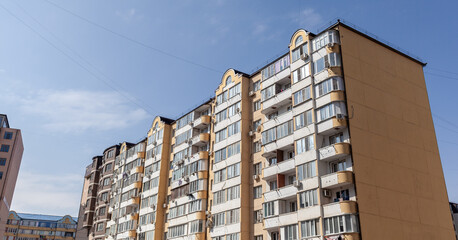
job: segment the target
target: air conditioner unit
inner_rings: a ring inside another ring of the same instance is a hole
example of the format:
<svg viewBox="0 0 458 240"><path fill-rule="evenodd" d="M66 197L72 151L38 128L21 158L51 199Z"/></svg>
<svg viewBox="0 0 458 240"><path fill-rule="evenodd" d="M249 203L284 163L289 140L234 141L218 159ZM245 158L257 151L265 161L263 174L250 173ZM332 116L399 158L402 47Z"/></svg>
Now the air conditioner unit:
<svg viewBox="0 0 458 240"><path fill-rule="evenodd" d="M156 204L151 204L150 208L151 207L154 211L156 208Z"/></svg>
<svg viewBox="0 0 458 240"><path fill-rule="evenodd" d="M261 126L258 126L256 130L257 132L261 132Z"/></svg>
<svg viewBox="0 0 458 240"><path fill-rule="evenodd" d="M337 115L336 113L336 118L339 120L343 120L345 116L343 114L339 113Z"/></svg>
<svg viewBox="0 0 458 240"><path fill-rule="evenodd" d="M206 216L209 217L211 216L211 211L207 210L206 212Z"/></svg>
<svg viewBox="0 0 458 240"><path fill-rule="evenodd" d="M134 212L133 212L130 214L132 217L135 216L136 213Z"/></svg>
<svg viewBox="0 0 458 240"><path fill-rule="evenodd" d="M295 180L293 183L294 187L298 188L301 187L302 183L298 180Z"/></svg>
<svg viewBox="0 0 458 240"><path fill-rule="evenodd" d="M188 155L187 154L183 156L185 157L182 158L188 158Z"/></svg>
<svg viewBox="0 0 458 240"><path fill-rule="evenodd" d="M305 53L302 53L300 57L302 60L308 59L309 57L309 55Z"/></svg>
<svg viewBox="0 0 458 240"><path fill-rule="evenodd" d="M191 122L188 124L192 127L194 124L195 123Z"/></svg>
<svg viewBox="0 0 458 240"><path fill-rule="evenodd" d="M249 136L253 136L254 134L254 132L253 131L249 131Z"/></svg>
<svg viewBox="0 0 458 240"><path fill-rule="evenodd" d="M249 94L250 97L255 95L255 92L254 91L250 91Z"/></svg>
<svg viewBox="0 0 458 240"><path fill-rule="evenodd" d="M237 108L236 111L238 114L240 112L240 108Z"/></svg>
<svg viewBox="0 0 458 240"><path fill-rule="evenodd" d="M325 68L327 69L331 68L331 64L330 66L329 62L325 62Z"/></svg>
<svg viewBox="0 0 458 240"><path fill-rule="evenodd" d="M177 160L177 165L181 165L184 164L184 160L179 160L178 162Z"/></svg>
<svg viewBox="0 0 458 240"><path fill-rule="evenodd" d="M332 42L330 44L329 42L326 46L329 48L331 48L336 44Z"/></svg>
<svg viewBox="0 0 458 240"><path fill-rule="evenodd" d="M192 144L192 139L188 139L187 142L188 144Z"/></svg>
<svg viewBox="0 0 458 240"><path fill-rule="evenodd" d="M183 179L184 181L188 182L189 180L189 176L184 176Z"/></svg>
<svg viewBox="0 0 458 240"><path fill-rule="evenodd" d="M258 181L260 177L258 176L260 175L255 174L257 175L253 175L253 180Z"/></svg>
<svg viewBox="0 0 458 240"><path fill-rule="evenodd" d="M213 221L210 219L206 221L206 227L208 228L212 228L213 226Z"/></svg>
<svg viewBox="0 0 458 240"><path fill-rule="evenodd" d="M156 146L157 144L157 142L153 142L153 145Z"/></svg>
<svg viewBox="0 0 458 240"><path fill-rule="evenodd" d="M163 208L167 208L167 203L164 203L163 206Z"/></svg>
<svg viewBox="0 0 458 240"><path fill-rule="evenodd" d="M330 190L326 189L323 189L323 196L326 197L331 197L332 194Z"/></svg>

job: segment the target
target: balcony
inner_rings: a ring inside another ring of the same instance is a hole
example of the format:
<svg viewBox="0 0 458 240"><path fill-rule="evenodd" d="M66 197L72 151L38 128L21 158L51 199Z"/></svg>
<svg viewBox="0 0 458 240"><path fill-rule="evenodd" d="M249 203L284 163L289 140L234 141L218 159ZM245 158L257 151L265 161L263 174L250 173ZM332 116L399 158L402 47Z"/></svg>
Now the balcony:
<svg viewBox="0 0 458 240"><path fill-rule="evenodd" d="M276 95L262 103L262 108L261 113L265 114L271 112L280 107L288 104L292 103L292 98L291 94L292 94L291 88L290 88L277 93Z"/></svg>
<svg viewBox="0 0 458 240"><path fill-rule="evenodd" d="M129 238L136 238L137 233L136 230L129 230L128 235Z"/></svg>
<svg viewBox="0 0 458 240"><path fill-rule="evenodd" d="M139 214L137 213L131 213L130 216L130 220L138 220L139 216Z"/></svg>
<svg viewBox="0 0 458 240"><path fill-rule="evenodd" d="M134 183L133 186L135 188L136 188L140 189L142 186L142 181L138 181Z"/></svg>
<svg viewBox="0 0 458 240"><path fill-rule="evenodd" d="M323 106L332 102L339 101L345 101L345 95L344 91L340 91L333 91L325 95L321 96L316 99L316 108L319 108Z"/></svg>
<svg viewBox="0 0 458 240"><path fill-rule="evenodd" d="M263 179L273 178L274 177L278 174L282 174L290 172L295 172L295 162L294 158L286 160L285 160L275 165L270 166L263 169Z"/></svg>
<svg viewBox="0 0 458 240"><path fill-rule="evenodd" d="M357 206L356 201L339 201L341 202L336 202L324 205L323 204L323 209L324 217L328 217L340 215L345 214L352 214L357 212Z"/></svg>
<svg viewBox="0 0 458 240"><path fill-rule="evenodd" d="M319 149L319 156L320 160L325 161L330 161L335 160L342 157L348 156L350 153L350 143L343 142L339 143L338 143L325 147Z"/></svg>
<svg viewBox="0 0 458 240"><path fill-rule="evenodd" d="M317 129L319 134L330 135L337 132L346 127L347 127L347 122L345 118L345 117L342 119L338 119L335 117L331 117L333 118L328 119L317 124Z"/></svg>
<svg viewBox="0 0 458 240"><path fill-rule="evenodd" d="M293 119L293 115L292 111L288 111L288 112L282 114L278 116L273 118L274 119L269 120L262 124L264 129L269 129L274 127L280 124L288 121L292 119Z"/></svg>
<svg viewBox="0 0 458 240"><path fill-rule="evenodd" d="M140 201L140 197L132 197L127 201L128 205L127 206L139 205Z"/></svg>
<svg viewBox="0 0 458 240"><path fill-rule="evenodd" d="M190 158L190 162L194 162L194 161L203 159L204 160L208 160L209 155L208 151L200 151L192 155L191 160Z"/></svg>
<svg viewBox="0 0 458 240"><path fill-rule="evenodd" d="M275 190L264 193L264 200L265 202L277 200L281 199L294 198L295 198L298 190L297 189L297 188L292 185L288 185L288 186L283 187Z"/></svg>
<svg viewBox="0 0 458 240"><path fill-rule="evenodd" d="M266 87L278 82L285 81L290 78L291 74L291 71L289 67L288 67L274 75L269 78L262 81L262 86L266 86Z"/></svg>
<svg viewBox="0 0 458 240"><path fill-rule="evenodd" d="M278 139L272 142L265 145L264 146L264 153L261 155L264 157L271 155L275 155L276 151L278 150L293 149L294 147L294 139L293 134L291 134L287 136L280 139Z"/></svg>
<svg viewBox="0 0 458 240"><path fill-rule="evenodd" d="M321 177L321 182L322 188L327 188L329 189L341 187L352 184L353 182L353 172L351 171L341 171L333 173Z"/></svg>
<svg viewBox="0 0 458 240"><path fill-rule="evenodd" d="M210 136L209 135L208 133L200 133L200 134L193 137L192 140L192 145L195 146L205 146L209 141Z"/></svg>
<svg viewBox="0 0 458 240"><path fill-rule="evenodd" d="M143 173L144 171L144 167L142 166L138 166L134 169L134 173Z"/></svg>
<svg viewBox="0 0 458 240"><path fill-rule="evenodd" d="M204 115L194 120L193 125L194 129L195 128L201 129L206 127L210 124L211 120L211 117L207 115Z"/></svg>
<svg viewBox="0 0 458 240"><path fill-rule="evenodd" d="M145 152L138 152L137 154L137 158L139 158L144 159L145 157Z"/></svg>
<svg viewBox="0 0 458 240"><path fill-rule="evenodd" d="M264 219L264 229L267 230L272 230L277 229L282 226L292 225L293 224L297 224L297 212L291 212L289 213L281 214L278 216L267 218Z"/></svg>

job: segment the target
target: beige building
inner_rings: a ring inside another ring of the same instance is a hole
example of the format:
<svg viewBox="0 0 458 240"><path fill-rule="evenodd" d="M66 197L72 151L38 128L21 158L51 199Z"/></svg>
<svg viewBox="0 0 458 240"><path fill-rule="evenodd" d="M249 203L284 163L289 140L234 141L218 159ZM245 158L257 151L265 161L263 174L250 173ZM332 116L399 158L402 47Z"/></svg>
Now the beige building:
<svg viewBox="0 0 458 240"><path fill-rule="evenodd" d="M13 196L17 178L21 162L24 149L22 139L21 130L10 128L7 116L3 114L0 114L0 189L0 238L3 239L3 235L5 231L5 225L8 218L8 214L10 210L11 203Z"/></svg>
<svg viewBox="0 0 458 240"><path fill-rule="evenodd" d="M314 34L304 30L297 30L287 44L290 51L250 75L233 69L226 70L215 92L215 97L175 120L158 117L154 120L146 140L130 146L122 145L113 176L110 204L111 220L107 222L105 239L157 239L259 240L300 239L371 239L455 239L448 200L423 73L423 62L383 43L341 22L337 22L320 33Z"/></svg>

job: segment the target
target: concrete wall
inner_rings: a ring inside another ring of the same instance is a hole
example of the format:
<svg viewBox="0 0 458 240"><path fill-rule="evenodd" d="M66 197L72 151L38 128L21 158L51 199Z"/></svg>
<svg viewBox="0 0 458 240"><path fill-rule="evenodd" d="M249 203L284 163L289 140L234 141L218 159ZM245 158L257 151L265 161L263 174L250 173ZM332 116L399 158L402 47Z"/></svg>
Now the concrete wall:
<svg viewBox="0 0 458 240"><path fill-rule="evenodd" d="M448 198L427 94L422 65L364 37L344 26L339 26L349 121L356 187L362 239L376 240L381 239L442 239L455 239L448 202Z"/></svg>

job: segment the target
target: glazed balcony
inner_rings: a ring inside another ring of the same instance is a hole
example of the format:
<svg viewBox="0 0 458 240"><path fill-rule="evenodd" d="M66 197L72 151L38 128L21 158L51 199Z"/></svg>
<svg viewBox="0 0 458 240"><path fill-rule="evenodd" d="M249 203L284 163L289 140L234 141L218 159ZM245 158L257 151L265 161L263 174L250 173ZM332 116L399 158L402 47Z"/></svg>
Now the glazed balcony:
<svg viewBox="0 0 458 240"><path fill-rule="evenodd" d="M192 145L195 146L206 146L204 145L208 144L210 136L209 133L200 133L192 138Z"/></svg>
<svg viewBox="0 0 458 240"><path fill-rule="evenodd" d="M193 125L194 129L195 128L201 129L207 127L211 122L211 117L207 115L204 115L194 120Z"/></svg>
<svg viewBox="0 0 458 240"><path fill-rule="evenodd" d="M276 177L277 174L283 174L293 172L295 172L295 162L294 158L292 158L283 161L277 164L273 165L270 166L263 169L263 179L267 179Z"/></svg>
<svg viewBox="0 0 458 240"><path fill-rule="evenodd" d="M339 119L335 116L333 117L325 120L317 124L317 131L319 134L330 135L331 135L338 132L342 129L347 127L347 123L346 118L345 116Z"/></svg>
<svg viewBox="0 0 458 240"><path fill-rule="evenodd" d="M191 160L190 158L190 162L194 162L194 161L203 159L204 160L208 160L209 155L208 151L200 151L192 155Z"/></svg>
<svg viewBox="0 0 458 240"><path fill-rule="evenodd" d="M326 188L329 189L341 187L349 185L353 183L353 172L351 171L341 171L333 173L321 177L321 182L322 188Z"/></svg>
<svg viewBox="0 0 458 240"><path fill-rule="evenodd" d="M134 173L144 173L144 167L142 166L136 166L138 167L134 168Z"/></svg>
<svg viewBox="0 0 458 240"><path fill-rule="evenodd" d="M323 204L323 209L324 217L328 217L340 215L345 214L352 214L357 213L357 205L356 201L339 201L341 202L336 202L324 205Z"/></svg>
<svg viewBox="0 0 458 240"><path fill-rule="evenodd" d="M339 101L345 101L345 95L344 91L339 90L337 91L333 91L325 95L321 96L316 99L316 108L319 108L332 102Z"/></svg>
<svg viewBox="0 0 458 240"><path fill-rule="evenodd" d="M273 111L281 107L292 103L292 98L291 94L292 94L291 88L289 88L279 92L274 96L270 98L263 102L262 103L262 108L261 113L265 114Z"/></svg>
<svg viewBox="0 0 458 240"><path fill-rule="evenodd" d="M136 196L132 197L127 201L127 206L132 206L139 205L140 201L140 197L134 197Z"/></svg>
<svg viewBox="0 0 458 240"><path fill-rule="evenodd" d="M281 214L277 216L266 218L264 220L264 229L267 230L271 230L276 229L282 226L292 225L293 224L297 224L297 212L289 212L291 213L287 213Z"/></svg>
<svg viewBox="0 0 458 240"><path fill-rule="evenodd" d="M264 156L275 155L275 154L277 150L294 149L294 139L293 134L291 134L289 135L284 137L280 139L278 139L274 141L264 145L264 153L261 155Z"/></svg>
<svg viewBox="0 0 458 240"><path fill-rule="evenodd" d="M350 143L342 142L341 143L337 143L329 146L324 147L319 149L319 159L323 161L329 161L336 160L336 159L350 155Z"/></svg>

